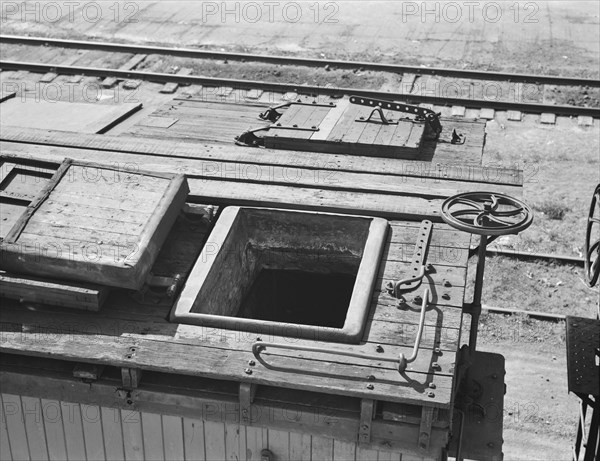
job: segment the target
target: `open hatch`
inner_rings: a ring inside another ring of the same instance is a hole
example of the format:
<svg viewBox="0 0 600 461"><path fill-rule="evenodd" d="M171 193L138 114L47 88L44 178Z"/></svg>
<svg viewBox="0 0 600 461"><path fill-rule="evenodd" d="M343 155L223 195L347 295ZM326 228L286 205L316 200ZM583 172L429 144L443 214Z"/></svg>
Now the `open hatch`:
<svg viewBox="0 0 600 461"><path fill-rule="evenodd" d="M268 334L352 343L360 341L367 317L387 230L387 220L379 218L260 208L228 207L221 214L171 312L171 321L221 328Z"/></svg>

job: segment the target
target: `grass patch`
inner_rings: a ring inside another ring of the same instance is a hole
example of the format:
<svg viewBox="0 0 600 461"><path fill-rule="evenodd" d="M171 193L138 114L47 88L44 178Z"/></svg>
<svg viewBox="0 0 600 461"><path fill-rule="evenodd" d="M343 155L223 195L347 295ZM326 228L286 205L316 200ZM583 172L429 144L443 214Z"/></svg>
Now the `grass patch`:
<svg viewBox="0 0 600 461"><path fill-rule="evenodd" d="M546 201L539 204L533 206L534 210L539 212L545 215L548 219L557 220L562 220L568 210L567 206L553 202Z"/></svg>

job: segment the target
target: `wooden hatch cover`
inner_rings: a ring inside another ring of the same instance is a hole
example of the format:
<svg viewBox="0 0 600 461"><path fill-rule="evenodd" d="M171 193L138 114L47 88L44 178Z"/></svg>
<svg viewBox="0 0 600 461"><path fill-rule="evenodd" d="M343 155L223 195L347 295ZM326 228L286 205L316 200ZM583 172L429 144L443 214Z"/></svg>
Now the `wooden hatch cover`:
<svg viewBox="0 0 600 461"><path fill-rule="evenodd" d="M424 137L431 135L428 120L418 116L433 112L427 109L417 107L391 101L383 101L351 96L350 98L327 103L307 102L292 102L264 135L264 146L269 148L324 152L413 159L418 159ZM415 114L412 110L418 110L420 114Z"/></svg>
<svg viewBox="0 0 600 461"><path fill-rule="evenodd" d="M140 171L134 164L109 166L66 159L60 164L30 159L0 156L1 166L0 189L1 220L0 237L0 269L17 273L60 279L88 282L101 285L135 289L141 288L152 265L189 192L185 176Z"/></svg>

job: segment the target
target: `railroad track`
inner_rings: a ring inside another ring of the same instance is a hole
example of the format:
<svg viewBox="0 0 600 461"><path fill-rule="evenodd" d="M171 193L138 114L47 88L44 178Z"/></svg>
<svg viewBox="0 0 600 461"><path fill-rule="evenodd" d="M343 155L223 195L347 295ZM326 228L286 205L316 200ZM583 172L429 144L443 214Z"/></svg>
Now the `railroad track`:
<svg viewBox="0 0 600 461"><path fill-rule="evenodd" d="M413 83L418 76L426 75L444 78L475 79L484 82L509 82L514 85L525 84L569 87L600 88L600 79L590 79L451 69L333 60L324 60L243 53L231 53L193 49L72 40L0 35L0 44L37 46L100 51L113 54L118 53L142 56L132 67L109 68L68 64L57 62L32 62L9 60L0 60L0 66L5 70L21 70L40 73L50 73L120 79L135 79L154 82L233 87L239 89L258 89L270 91L337 96L353 94L372 98L402 100L409 103L456 107L460 109L482 109L510 111L519 115L514 119L520 119L521 113L600 118L600 108L571 105L558 105L539 102L526 102L487 98L446 96L442 94L417 93L404 90L396 92L317 85L283 83L279 82L179 74L157 71L135 70L147 55L159 55L191 59L224 60L294 66L324 67L402 74L402 82L408 74Z"/></svg>
<svg viewBox="0 0 600 461"><path fill-rule="evenodd" d="M538 253L498 248L486 248L486 255L491 256L502 256L527 261L545 261L568 265L584 266L584 259L577 257L565 255L558 255L546 253ZM477 254L478 247L472 247L470 251L470 256Z"/></svg>

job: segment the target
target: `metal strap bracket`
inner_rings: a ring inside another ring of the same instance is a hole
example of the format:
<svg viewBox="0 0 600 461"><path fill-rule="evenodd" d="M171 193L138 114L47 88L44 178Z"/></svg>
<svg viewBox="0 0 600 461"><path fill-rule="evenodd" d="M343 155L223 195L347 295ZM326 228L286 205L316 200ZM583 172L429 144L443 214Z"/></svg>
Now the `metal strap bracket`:
<svg viewBox="0 0 600 461"><path fill-rule="evenodd" d="M421 419L419 432L418 445L420 449L425 450L429 448L430 443L430 439L432 427L434 416L434 408L425 406L422 409Z"/></svg>
<svg viewBox="0 0 600 461"><path fill-rule="evenodd" d="M271 126L270 129L280 129L289 130L306 131L310 131L315 132L320 130L317 126L307 127L300 127L297 125L282 125L279 123L276 124Z"/></svg>
<svg viewBox="0 0 600 461"><path fill-rule="evenodd" d="M264 146L264 139L254 134L261 131L266 131L270 128L268 126L254 129L248 130L239 135L234 138L236 145L245 146L255 147L259 147Z"/></svg>
<svg viewBox="0 0 600 461"><path fill-rule="evenodd" d="M310 103L299 100L295 102L286 102L276 106L270 107L266 110L259 114L259 119L267 121L276 122L283 114L276 110L279 109L289 107L292 105L303 105L317 107L327 107L332 108L337 106L332 102L326 104L322 103L318 103L314 101Z"/></svg>
<svg viewBox="0 0 600 461"><path fill-rule="evenodd" d="M371 439L372 422L375 414L376 404L376 400L363 398L361 401L361 411L360 416L358 436L358 440L359 444L366 444L370 443Z"/></svg>
<svg viewBox="0 0 600 461"><path fill-rule="evenodd" d="M257 385L251 383L243 382L239 384L240 418L240 423L247 424L251 422L251 404L253 403L257 388Z"/></svg>
<svg viewBox="0 0 600 461"><path fill-rule="evenodd" d="M411 266L410 276L406 278L396 282L391 281L386 284L386 288L389 294L399 299L402 291L409 291L419 287L426 273L433 271L433 266L430 264L426 264L433 225L430 220L423 220L417 238L413 255Z"/></svg>

